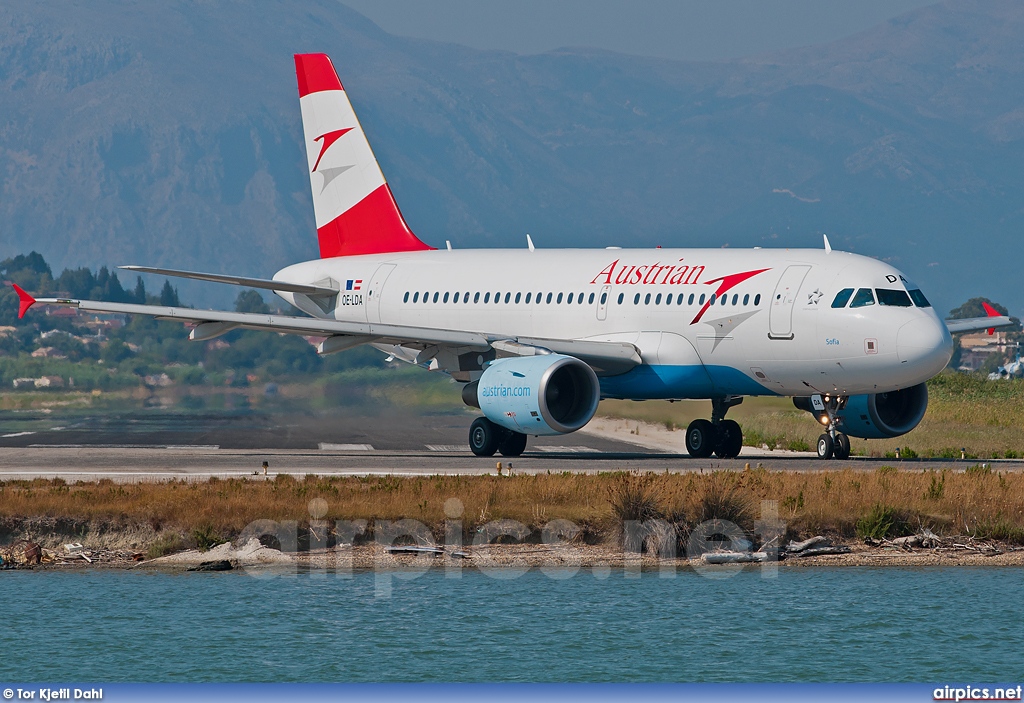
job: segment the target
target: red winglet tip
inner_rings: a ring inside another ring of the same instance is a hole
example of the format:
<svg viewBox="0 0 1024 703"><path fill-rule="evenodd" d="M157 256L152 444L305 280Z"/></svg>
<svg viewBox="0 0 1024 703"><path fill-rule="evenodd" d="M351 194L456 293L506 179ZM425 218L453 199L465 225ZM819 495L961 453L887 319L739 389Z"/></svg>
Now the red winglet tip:
<svg viewBox="0 0 1024 703"><path fill-rule="evenodd" d="M312 93L330 90L343 90L343 87L330 59L326 54L295 54L294 56L299 94L300 98Z"/></svg>
<svg viewBox="0 0 1024 703"><path fill-rule="evenodd" d="M993 317L1001 316L1001 314L993 307L988 303L982 300L982 305L984 309L988 316Z"/></svg>
<svg viewBox="0 0 1024 703"><path fill-rule="evenodd" d="M23 318L28 310L36 301L33 297L16 284L12 282L12 286L19 298L19 319Z"/></svg>

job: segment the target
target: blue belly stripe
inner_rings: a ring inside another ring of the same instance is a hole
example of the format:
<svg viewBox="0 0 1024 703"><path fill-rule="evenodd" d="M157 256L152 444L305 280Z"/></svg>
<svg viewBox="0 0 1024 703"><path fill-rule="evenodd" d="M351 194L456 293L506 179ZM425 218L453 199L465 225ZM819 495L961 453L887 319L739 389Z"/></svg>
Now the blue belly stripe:
<svg viewBox="0 0 1024 703"><path fill-rule="evenodd" d="M703 399L725 395L777 395L735 368L724 366L678 365L640 365L625 374L617 376L600 378L602 396L607 398L626 399Z"/></svg>

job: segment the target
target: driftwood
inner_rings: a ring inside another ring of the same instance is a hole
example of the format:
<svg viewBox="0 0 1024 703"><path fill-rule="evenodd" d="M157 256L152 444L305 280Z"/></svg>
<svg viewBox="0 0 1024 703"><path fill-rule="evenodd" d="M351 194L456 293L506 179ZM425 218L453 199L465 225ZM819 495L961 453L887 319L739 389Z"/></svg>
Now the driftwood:
<svg viewBox="0 0 1024 703"><path fill-rule="evenodd" d="M790 555L794 557L808 557L826 555L834 555L847 554L851 553L851 548L845 545L832 546L825 546L807 549Z"/></svg>
<svg viewBox="0 0 1024 703"><path fill-rule="evenodd" d="M702 558L705 563L712 564L754 563L766 562L770 560L770 554L765 552L743 552L722 551L718 552L709 552L702 555Z"/></svg>
<svg viewBox="0 0 1024 703"><path fill-rule="evenodd" d="M785 551L791 554L801 553L808 549L819 547L830 546L831 542L828 538L821 536L816 536L800 542L791 542L786 546Z"/></svg>

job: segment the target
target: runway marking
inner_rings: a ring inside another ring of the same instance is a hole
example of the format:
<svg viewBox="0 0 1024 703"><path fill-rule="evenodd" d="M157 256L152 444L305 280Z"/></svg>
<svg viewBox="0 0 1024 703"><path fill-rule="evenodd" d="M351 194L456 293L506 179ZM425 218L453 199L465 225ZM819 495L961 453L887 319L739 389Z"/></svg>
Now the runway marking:
<svg viewBox="0 0 1024 703"><path fill-rule="evenodd" d="M161 445L139 444L30 444L27 448L60 449L155 449L180 450L216 450L220 449L220 445Z"/></svg>
<svg viewBox="0 0 1024 703"><path fill-rule="evenodd" d="M438 452L466 452L470 451L469 445L439 444L429 444L425 446L429 451Z"/></svg>
<svg viewBox="0 0 1024 703"><path fill-rule="evenodd" d="M318 447L321 450L336 451L374 451L374 447L369 444L326 443L319 443Z"/></svg>
<svg viewBox="0 0 1024 703"><path fill-rule="evenodd" d="M25 431L21 432L13 433L8 434L0 435L0 437L5 438L11 438L31 435L36 433L33 431Z"/></svg>
<svg viewBox="0 0 1024 703"><path fill-rule="evenodd" d="M599 450L586 446L562 446L548 445L546 446L536 446L533 448L537 451L551 453L600 453Z"/></svg>

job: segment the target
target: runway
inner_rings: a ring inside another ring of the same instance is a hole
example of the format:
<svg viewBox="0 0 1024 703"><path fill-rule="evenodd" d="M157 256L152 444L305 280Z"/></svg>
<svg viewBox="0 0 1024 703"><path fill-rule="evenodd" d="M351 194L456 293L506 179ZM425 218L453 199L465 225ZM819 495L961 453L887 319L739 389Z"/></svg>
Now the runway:
<svg viewBox="0 0 1024 703"><path fill-rule="evenodd" d="M843 462L818 460L814 455L773 452L746 447L738 460L694 459L677 451L660 451L611 437L579 433L556 437L532 438L524 456L479 458L470 454L466 440L468 418L456 415L397 417L349 417L305 418L289 424L274 416L202 417L154 414L143 418L107 416L81 420L77 426L4 433L0 440L0 481L58 477L69 482L106 479L127 482L247 477L263 481L261 462L269 462L268 479L284 473L298 477L310 474L329 476L378 475L494 474L500 461L504 472L510 468L518 474L574 472L590 473L619 471L694 472L762 467L769 470L821 471L848 468L865 471L891 465L906 470L946 469L963 470L978 460L906 460L855 458ZM1024 460L1002 460L990 463L1000 471L1024 470Z"/></svg>

